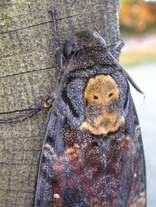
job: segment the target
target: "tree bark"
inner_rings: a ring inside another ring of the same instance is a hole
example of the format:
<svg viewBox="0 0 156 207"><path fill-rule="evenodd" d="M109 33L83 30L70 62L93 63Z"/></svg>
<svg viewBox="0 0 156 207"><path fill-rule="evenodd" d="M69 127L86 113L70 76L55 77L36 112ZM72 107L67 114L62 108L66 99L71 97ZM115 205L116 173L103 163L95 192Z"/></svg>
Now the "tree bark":
<svg viewBox="0 0 156 207"><path fill-rule="evenodd" d="M1 0L0 3L0 112L10 111L18 109L28 108L30 106L34 106L44 97L52 92L55 82L55 68L54 53L52 45L51 20L47 10L54 8L57 10L57 22L61 43L69 36L77 31L89 29L96 29L104 37L108 44L115 42L119 39L119 24L118 20L119 0L62 0ZM0 125L0 207L31 207L34 194L38 160L42 142L46 121L47 112L43 111L31 119L15 125Z"/></svg>

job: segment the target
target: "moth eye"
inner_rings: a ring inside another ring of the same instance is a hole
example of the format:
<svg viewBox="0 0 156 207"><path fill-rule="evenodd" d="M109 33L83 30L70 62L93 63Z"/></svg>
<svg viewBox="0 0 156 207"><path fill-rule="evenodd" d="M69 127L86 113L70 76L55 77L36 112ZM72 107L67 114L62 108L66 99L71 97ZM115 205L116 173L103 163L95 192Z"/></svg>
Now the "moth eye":
<svg viewBox="0 0 156 207"><path fill-rule="evenodd" d="M96 100L99 98L97 97L99 96L95 95L92 97Z"/></svg>
<svg viewBox="0 0 156 207"><path fill-rule="evenodd" d="M64 44L63 53L63 54L65 58L69 58L73 53L74 49L74 45L73 42L72 42L68 40L66 40Z"/></svg>

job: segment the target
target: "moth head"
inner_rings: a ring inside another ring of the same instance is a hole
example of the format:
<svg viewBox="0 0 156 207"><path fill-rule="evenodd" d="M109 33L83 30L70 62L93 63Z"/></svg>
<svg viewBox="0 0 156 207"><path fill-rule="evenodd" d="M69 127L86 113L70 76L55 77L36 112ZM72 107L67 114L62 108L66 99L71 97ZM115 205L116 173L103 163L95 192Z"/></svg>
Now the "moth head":
<svg viewBox="0 0 156 207"><path fill-rule="evenodd" d="M85 113L85 118L80 127L80 130L84 131L88 131L93 134L98 135L105 134L117 131L119 127L123 125L124 123L124 118L122 115L122 109L120 101L120 91L118 86L114 79L111 76L107 75L96 75L96 76L89 79L87 83L84 91Z"/></svg>
<svg viewBox="0 0 156 207"><path fill-rule="evenodd" d="M63 48L62 51L62 55L63 61L59 61L64 64L63 65L63 69L67 71L73 71L81 68L87 68L92 66L96 64L101 64L106 62L102 60L108 50L108 47L104 38L97 32L88 30L89 31L82 31L77 33L64 42Z"/></svg>
<svg viewBox="0 0 156 207"><path fill-rule="evenodd" d="M105 40L104 39L98 32L94 31L86 30L87 31L82 31L75 34L75 36L70 38L70 39L65 41L64 43L63 50L63 54L66 59L68 59L75 53L73 52L78 52L80 50L89 49L93 49L93 50L97 48L107 48L107 45Z"/></svg>
<svg viewBox="0 0 156 207"><path fill-rule="evenodd" d="M106 42L102 36L96 31L88 30L84 31L82 31L77 33L75 36L74 41L77 48L79 49L92 48L90 49L101 48L107 48L107 46Z"/></svg>

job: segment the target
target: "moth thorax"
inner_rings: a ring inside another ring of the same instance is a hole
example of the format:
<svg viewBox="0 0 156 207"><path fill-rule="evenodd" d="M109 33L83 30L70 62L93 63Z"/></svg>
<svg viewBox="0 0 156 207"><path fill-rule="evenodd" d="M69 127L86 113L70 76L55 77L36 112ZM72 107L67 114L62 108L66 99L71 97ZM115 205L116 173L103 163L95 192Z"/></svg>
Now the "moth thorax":
<svg viewBox="0 0 156 207"><path fill-rule="evenodd" d="M88 131L93 134L97 135L106 134L110 132L114 132L118 130L120 126L124 124L124 119L121 112L120 96L120 92L118 86L115 81L111 76L107 75L98 75L94 77L89 79L84 90L85 113L84 116L85 118L80 127L80 130L84 131Z"/></svg>

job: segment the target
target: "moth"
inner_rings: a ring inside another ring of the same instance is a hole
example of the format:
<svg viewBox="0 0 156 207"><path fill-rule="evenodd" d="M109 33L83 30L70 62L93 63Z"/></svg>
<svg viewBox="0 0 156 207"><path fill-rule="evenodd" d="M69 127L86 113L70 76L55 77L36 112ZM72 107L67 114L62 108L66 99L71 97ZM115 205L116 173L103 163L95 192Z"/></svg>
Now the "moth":
<svg viewBox="0 0 156 207"><path fill-rule="evenodd" d="M40 156L33 207L146 207L146 189L145 166L142 138L138 118L130 91L129 81L140 93L141 91L118 62L118 56L121 48L120 44L109 47L103 37L96 31L83 31L77 33L64 42L63 48L58 47L57 40L55 46L57 50L56 56L56 60L59 70L56 86L53 95L44 102L44 107L41 105L36 110L32 109L28 115L30 117L45 107L51 106L49 113ZM56 30L56 23L52 12L54 35L56 40L58 37ZM5 123L1 119L0 123ZM27 117L24 117L21 121Z"/></svg>

